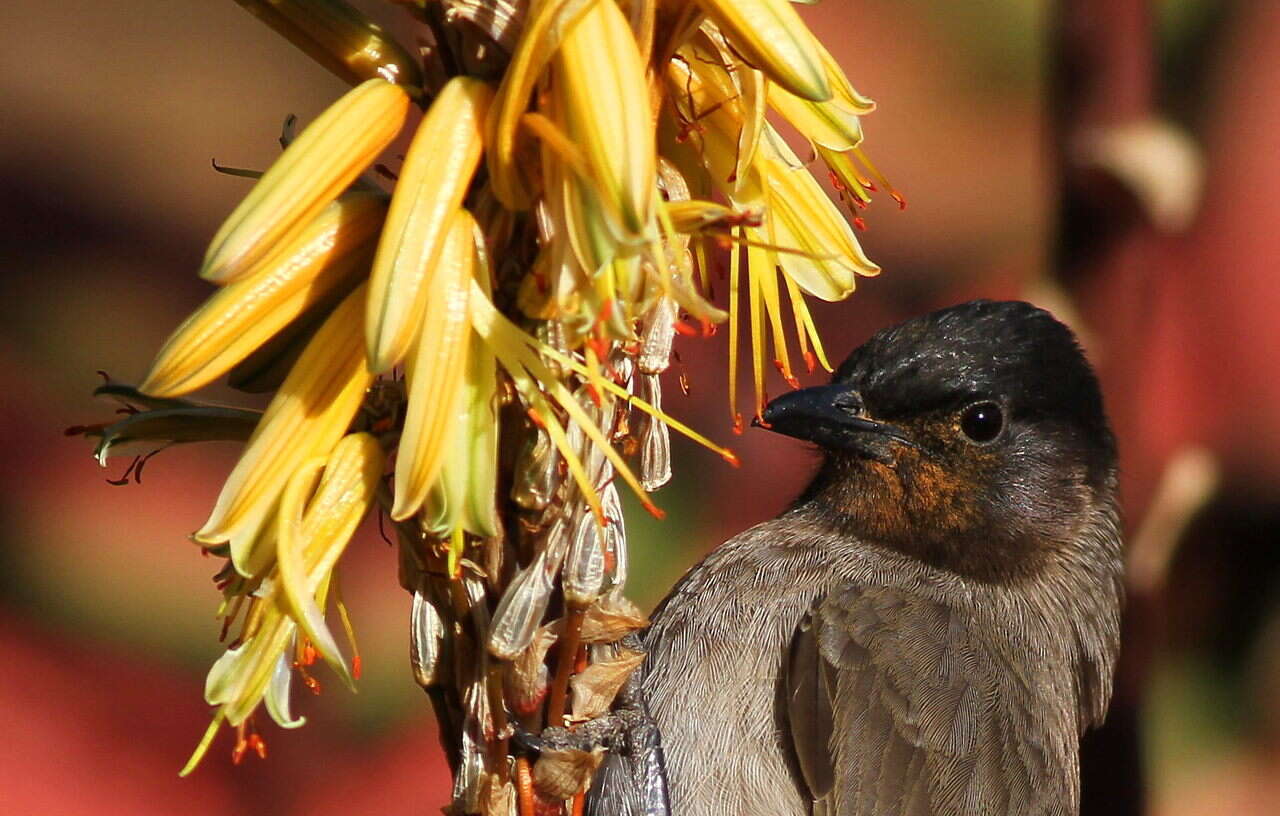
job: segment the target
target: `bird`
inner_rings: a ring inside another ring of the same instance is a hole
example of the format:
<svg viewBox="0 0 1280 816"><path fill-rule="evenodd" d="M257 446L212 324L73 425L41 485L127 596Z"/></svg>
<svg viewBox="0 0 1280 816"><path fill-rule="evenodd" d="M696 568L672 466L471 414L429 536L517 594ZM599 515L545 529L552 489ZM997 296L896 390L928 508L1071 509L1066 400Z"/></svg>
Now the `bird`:
<svg viewBox="0 0 1280 816"><path fill-rule="evenodd" d="M1049 313L1024 302L979 300L945 308L877 332L841 364L828 384L788 392L769 402L755 424L816 445L822 457L814 478L783 514L729 539L688 572L655 611L639 642L647 655L624 696L645 718L644 734L610 755L596 776L587 804L592 816L669 813L673 816L931 816L945 814L1077 814L1080 800L1079 739L1106 716L1118 651L1123 589L1122 541L1117 499L1116 443L1106 418L1099 383L1072 332Z"/></svg>

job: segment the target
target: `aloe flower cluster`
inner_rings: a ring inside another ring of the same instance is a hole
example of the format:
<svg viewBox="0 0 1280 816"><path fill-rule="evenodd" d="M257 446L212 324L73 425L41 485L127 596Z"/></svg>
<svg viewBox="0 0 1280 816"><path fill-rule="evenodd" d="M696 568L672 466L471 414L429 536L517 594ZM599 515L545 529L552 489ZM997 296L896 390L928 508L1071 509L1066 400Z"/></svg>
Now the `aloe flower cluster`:
<svg viewBox="0 0 1280 816"><path fill-rule="evenodd" d="M194 767L224 725L235 729L234 757L266 750L254 718L260 704L281 728L303 724L290 710L291 685L319 686L309 667L321 659L348 685L360 674L354 638L340 646L325 613L346 623L335 570L359 522L372 511L387 516L401 552L400 584L412 594L411 669L433 701L454 772L454 813L553 812L578 802L599 757L513 758L512 729L572 725L602 714L643 655L620 642L646 620L623 595L628 558L618 490L630 489L657 515L649 494L671 478L669 430L688 435L732 462L735 457L663 412L663 381L676 335L708 335L728 321L730 415L736 428L739 335L748 334L756 415L763 409L767 359L793 384L792 346L808 370L828 365L805 299L840 300L877 267L865 257L850 227L879 186L898 199L861 152L861 118L872 110L786 0L420 0L398 3L419 28L420 54L411 54L383 29L340 0L239 0L243 5L353 87L292 139L214 236L199 274L217 289L172 335L137 388L110 382L98 390L128 406L124 420L78 429L98 438L99 460L129 448L214 439L244 440L244 451L194 542L226 563L217 576L227 650L209 672L205 695L216 714L186 771ZM186 396L225 377L237 389L273 394L263 412L194 403ZM807 142L802 160L774 127L785 121ZM820 158L841 200L828 198L810 169ZM402 157L386 152L410 128L413 135ZM726 301L716 302L711 282L727 274Z"/></svg>

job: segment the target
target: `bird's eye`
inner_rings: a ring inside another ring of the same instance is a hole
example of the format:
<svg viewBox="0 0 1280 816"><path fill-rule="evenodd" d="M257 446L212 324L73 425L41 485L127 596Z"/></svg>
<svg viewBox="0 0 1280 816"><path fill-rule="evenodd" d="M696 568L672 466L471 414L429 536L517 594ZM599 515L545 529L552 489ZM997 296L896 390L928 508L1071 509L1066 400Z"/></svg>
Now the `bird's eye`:
<svg viewBox="0 0 1280 816"><path fill-rule="evenodd" d="M961 417L960 426L962 431L973 443L985 443L994 440L1000 433L1004 424L1003 412L997 404L992 402L980 402L972 405L965 409Z"/></svg>

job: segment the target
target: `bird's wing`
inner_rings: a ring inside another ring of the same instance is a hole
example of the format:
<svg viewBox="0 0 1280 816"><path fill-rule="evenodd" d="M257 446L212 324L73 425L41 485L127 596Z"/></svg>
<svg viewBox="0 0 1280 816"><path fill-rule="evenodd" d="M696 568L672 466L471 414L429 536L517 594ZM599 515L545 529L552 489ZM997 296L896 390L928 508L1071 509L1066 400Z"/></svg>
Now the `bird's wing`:
<svg viewBox="0 0 1280 816"><path fill-rule="evenodd" d="M893 588L854 586L840 589L819 600L794 637L785 679L787 718L798 764L814 802L814 816L916 816L970 813L1015 814L1071 812L1075 791L1046 789L1062 759L1060 747L1035 737L1029 707L1035 698L1030 677L975 637L963 615L946 605Z"/></svg>

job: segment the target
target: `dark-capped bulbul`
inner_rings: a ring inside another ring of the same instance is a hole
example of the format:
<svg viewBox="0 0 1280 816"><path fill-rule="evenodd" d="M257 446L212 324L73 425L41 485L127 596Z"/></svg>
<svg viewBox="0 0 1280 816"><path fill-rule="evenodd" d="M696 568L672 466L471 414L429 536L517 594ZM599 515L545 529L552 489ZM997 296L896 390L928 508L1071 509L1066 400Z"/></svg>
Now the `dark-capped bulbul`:
<svg viewBox="0 0 1280 816"><path fill-rule="evenodd" d="M1079 809L1079 737L1105 717L1118 649L1122 586L1121 544L1116 504L1116 455L1097 380L1070 330L1046 312L1021 302L975 301L925 315L875 334L840 366L830 384L791 392L770 402L758 424L817 445L823 457L817 475L788 511L725 542L685 576L658 609L642 639L648 657L632 683L632 698L657 724L644 756L613 756L600 771L590 798L590 812L602 816L658 812L668 805L672 816L900 816L995 814L1076 814Z"/></svg>

